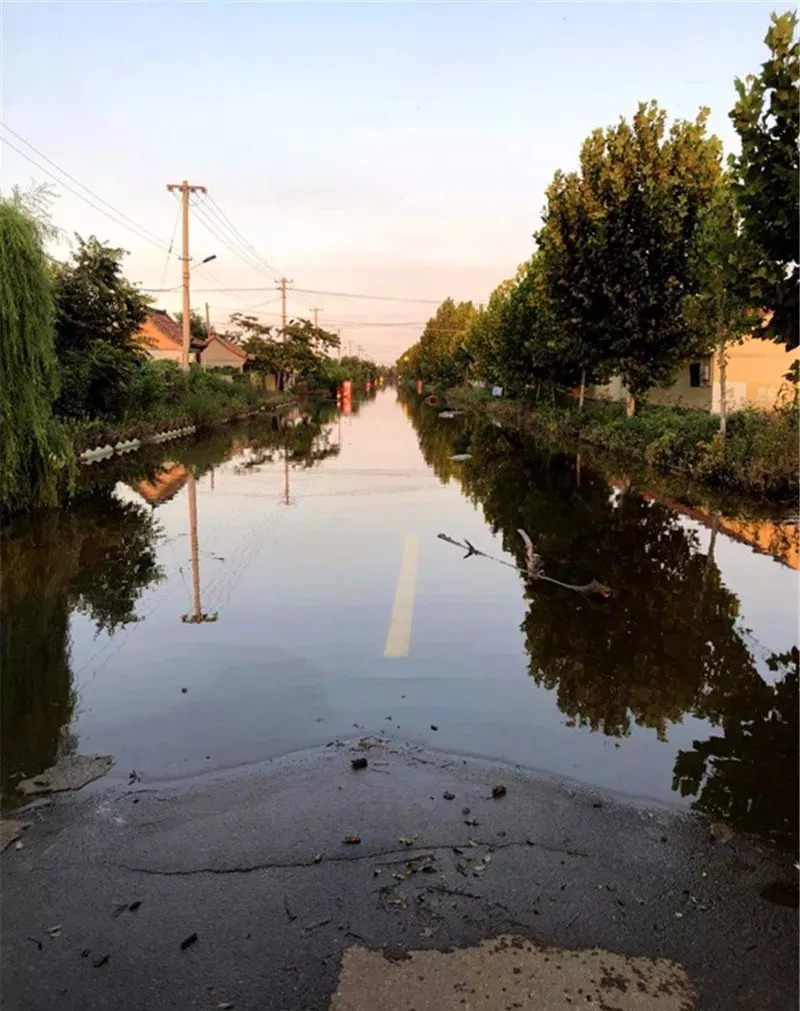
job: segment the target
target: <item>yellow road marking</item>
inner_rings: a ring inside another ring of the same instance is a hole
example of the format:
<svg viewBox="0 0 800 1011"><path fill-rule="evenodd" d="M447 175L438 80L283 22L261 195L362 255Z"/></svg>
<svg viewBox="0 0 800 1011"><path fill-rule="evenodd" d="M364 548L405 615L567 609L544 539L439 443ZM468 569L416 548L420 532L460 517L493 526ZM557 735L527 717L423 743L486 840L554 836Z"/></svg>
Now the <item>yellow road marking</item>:
<svg viewBox="0 0 800 1011"><path fill-rule="evenodd" d="M383 657L390 658L404 657L408 655L410 643L416 583L418 552L418 537L416 533L407 533L405 537L401 563Z"/></svg>

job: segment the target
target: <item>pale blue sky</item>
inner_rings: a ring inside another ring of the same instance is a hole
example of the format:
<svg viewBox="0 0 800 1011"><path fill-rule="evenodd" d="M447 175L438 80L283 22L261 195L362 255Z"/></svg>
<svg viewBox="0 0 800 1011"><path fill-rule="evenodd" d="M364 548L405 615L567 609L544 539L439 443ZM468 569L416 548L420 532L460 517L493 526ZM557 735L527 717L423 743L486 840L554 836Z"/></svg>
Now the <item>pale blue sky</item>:
<svg viewBox="0 0 800 1011"><path fill-rule="evenodd" d="M531 253L546 185L557 168L574 168L581 141L592 129L632 114L638 101L656 98L672 116L693 117L701 105L711 106L711 127L731 150L735 140L727 115L734 99L733 77L755 71L767 54L762 42L775 3L104 3L5 3L3 7L2 121L105 200L169 242L177 208L165 185L185 178L205 185L224 212L260 253L302 287L437 299L449 295L481 301ZM125 271L148 286L161 286L165 255L64 192L54 207L55 222L70 232L93 233L131 250ZM305 303L321 306L321 323L425 320L432 307L308 295ZM192 253L199 258L214 252L213 281L197 272L195 287L269 285L270 279L241 263L197 222L192 225ZM415 328L344 327L342 335L384 361L392 358L418 335ZM196 294L192 304L211 303L213 319L224 322L230 308L273 297L267 293ZM2 187L47 178L3 144ZM179 263L167 263L167 286L179 283ZM178 296L163 295L159 304L177 309Z"/></svg>

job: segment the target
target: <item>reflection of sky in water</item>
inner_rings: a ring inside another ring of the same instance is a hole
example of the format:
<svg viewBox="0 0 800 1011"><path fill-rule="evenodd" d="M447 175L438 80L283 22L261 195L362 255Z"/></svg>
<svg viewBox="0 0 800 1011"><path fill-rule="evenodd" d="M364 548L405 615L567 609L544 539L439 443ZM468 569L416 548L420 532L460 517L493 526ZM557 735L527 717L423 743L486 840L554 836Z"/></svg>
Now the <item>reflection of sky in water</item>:
<svg viewBox="0 0 800 1011"><path fill-rule="evenodd" d="M119 758L113 774L124 778L133 767L146 779L172 778L252 762L346 736L386 731L445 750L503 759L629 794L680 803L671 786L676 752L721 731L690 715L667 725L665 743L654 730L632 726L629 736L618 739L575 726L557 709L556 694L531 680L521 625L528 608L517 573L484 559L463 560L459 550L436 539L440 532L463 538L496 555L503 555L500 535L491 535L481 510L464 497L456 477L443 484L425 464L414 429L388 391L350 417L329 424L329 441L342 444L340 453L309 469L289 468L291 507L284 504L286 474L282 454L249 470L233 457L197 480L199 558L202 611L220 613L217 623L186 625L180 617L193 609L186 486L154 512L164 533L156 548L165 579L144 590L135 610L145 619L110 636L96 634L89 616L73 613L71 665L79 698L73 728L82 752L110 752ZM766 681L776 680L763 662L764 655L794 646L796 572L718 531L714 555L725 585L740 597L740 626L753 630L749 642ZM419 557L410 656L387 661L383 652L405 533L419 535ZM694 520L680 519L706 552L711 530ZM137 492L121 483L116 494L125 501L143 503Z"/></svg>

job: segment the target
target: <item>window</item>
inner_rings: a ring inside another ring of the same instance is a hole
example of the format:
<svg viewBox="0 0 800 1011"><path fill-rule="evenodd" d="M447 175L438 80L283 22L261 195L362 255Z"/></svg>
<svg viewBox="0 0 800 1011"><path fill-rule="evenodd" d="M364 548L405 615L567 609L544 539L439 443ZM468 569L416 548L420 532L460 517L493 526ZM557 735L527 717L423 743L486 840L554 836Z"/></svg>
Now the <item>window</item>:
<svg viewBox="0 0 800 1011"><path fill-rule="evenodd" d="M710 386L710 363L707 360L703 361L696 361L689 364L689 374L690 386L696 388Z"/></svg>

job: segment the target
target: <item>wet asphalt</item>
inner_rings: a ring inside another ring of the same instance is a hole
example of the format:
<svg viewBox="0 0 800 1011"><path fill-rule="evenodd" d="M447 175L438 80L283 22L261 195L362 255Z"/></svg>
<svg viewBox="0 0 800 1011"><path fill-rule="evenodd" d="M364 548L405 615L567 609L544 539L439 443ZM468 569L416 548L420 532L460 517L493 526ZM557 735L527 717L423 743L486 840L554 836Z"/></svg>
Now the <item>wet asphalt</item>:
<svg viewBox="0 0 800 1011"><path fill-rule="evenodd" d="M27 809L22 849L12 846L2 854L2 1002L16 1011L119 1009L211 1009L229 1006L241 1011L314 1011L327 1008L338 984L343 952L354 947L380 950L389 961L416 949L449 950L508 934L568 950L601 948L618 955L666 959L682 967L696 995L692 1007L713 1010L787 1011L797 1006L797 879L792 857L735 834L713 842L708 823L690 815L602 793L519 769L426 750L387 738L344 741L256 766L170 785L97 783ZM353 758L367 758L367 768L352 769Z"/></svg>

